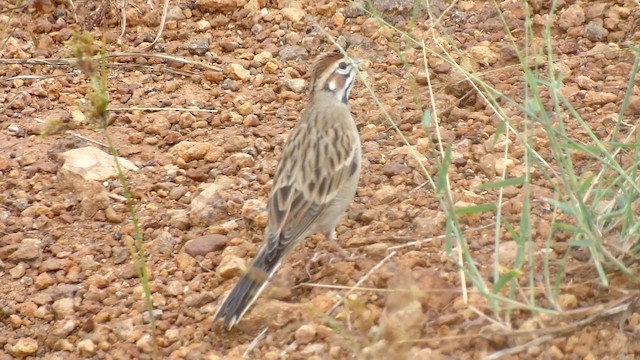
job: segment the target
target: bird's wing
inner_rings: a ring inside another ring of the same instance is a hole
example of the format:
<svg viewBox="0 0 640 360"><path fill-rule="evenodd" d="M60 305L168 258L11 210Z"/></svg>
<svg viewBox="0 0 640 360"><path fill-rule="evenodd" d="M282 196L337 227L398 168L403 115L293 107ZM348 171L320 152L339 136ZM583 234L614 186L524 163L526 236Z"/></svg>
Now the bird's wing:
<svg viewBox="0 0 640 360"><path fill-rule="evenodd" d="M294 129L283 151L282 157L275 174L273 187L268 203L268 212L267 243L264 250L268 253L268 258L273 259L283 255L303 236L309 235L308 230L315 231L312 227L348 180L356 173L359 163L357 156L358 135L349 131L338 121L321 116L348 116L341 121L352 121L348 110L345 106L346 114L338 111L326 111L319 112L312 109L302 116L309 116Z"/></svg>

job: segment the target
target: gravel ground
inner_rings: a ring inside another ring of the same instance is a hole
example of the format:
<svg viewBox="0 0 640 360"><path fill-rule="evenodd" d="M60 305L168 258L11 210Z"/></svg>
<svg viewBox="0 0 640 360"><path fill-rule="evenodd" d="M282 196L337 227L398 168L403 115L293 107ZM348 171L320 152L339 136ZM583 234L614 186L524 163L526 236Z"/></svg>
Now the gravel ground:
<svg viewBox="0 0 640 360"><path fill-rule="evenodd" d="M365 76L394 120L435 175L433 139L422 127L419 103L430 104L421 51L406 39L389 42L390 31L346 1L201 0L171 3L162 39L149 48L161 19L161 5L131 0L126 9L127 29L120 39L120 12L113 1L76 2L37 0L20 9L0 15L0 359L135 359L139 358L198 359L240 358L248 348L253 359L342 359L346 358L477 359L503 349L516 347L540 335L516 336L500 333L482 313L491 314L483 297L473 291L464 303L457 266L446 256L443 241L445 215L408 147L388 124L361 82L352 92L352 110L361 134L364 152L362 180L355 200L336 232L344 247L364 256L357 260L322 261L304 269L316 250L325 246L323 236L314 236L292 253L265 293L231 334L210 330L217 305L260 245L266 218L263 208L282 147L305 102L310 62L319 52L333 49L320 29L324 28L354 55L367 60ZM635 1L560 1L553 34L554 50L567 59L555 64L564 81L563 90L598 136L605 139L619 110L634 57L623 45L640 41L640 11ZM496 194L477 190L477 185L494 181L505 167L510 177L523 174L523 147L515 142L507 162L493 139L500 121L453 67L434 57L428 60L441 118L441 136L453 149L450 178L456 204L479 204L496 200ZM112 56L108 57L108 87L112 112L109 130L122 158L131 162L128 176L145 240L157 332L153 335L141 285L128 249L133 232L122 188L106 158L103 171L90 180L69 168L71 160L106 151L104 134L89 127L78 103L91 90L87 77L63 60L72 54L65 42L77 31L90 28ZM450 35L435 34L441 45L462 50L457 56L465 68L484 74L484 79L509 97L523 96L516 52L506 39L498 13L490 1L460 1L448 10L444 1L430 1ZM572 329L503 359L634 359L639 357L640 312L632 309L622 318L603 318ZM614 275L611 288L599 286L590 260L573 254L567 269L567 290L559 300L567 311L616 301L630 285ZM493 250L493 216L488 214L463 219L473 256L489 279ZM413 0L373 0L374 6L388 21L403 29L410 25ZM515 311L511 320L515 330L537 330L555 322L550 317ZM346 290L366 276L363 287L394 290L414 286L415 293L362 291L350 294L348 303L326 315ZM499 4L511 29L522 29L525 11L520 1L504 1ZM536 240L543 241L550 232L551 213L541 205L532 208ZM515 224L519 219L524 194L516 189L505 192L504 216ZM413 34L430 48L437 49L426 15L420 13ZM532 174L532 198L549 197L553 191L542 175ZM542 33L548 2L532 0L534 27ZM545 133L533 133L537 151L552 160ZM635 87L628 116L631 122L640 114L640 91ZM408 246L390 255L389 248L416 240L434 238L418 247ZM588 143L588 136L576 125L567 131ZM561 258L568 248L561 240L553 250ZM401 47L409 69L391 49ZM514 254L506 240L503 261ZM0 0L0 9L15 7L10 1ZM67 131L51 131L52 123ZM179 111L162 111L158 108L183 108Z"/></svg>

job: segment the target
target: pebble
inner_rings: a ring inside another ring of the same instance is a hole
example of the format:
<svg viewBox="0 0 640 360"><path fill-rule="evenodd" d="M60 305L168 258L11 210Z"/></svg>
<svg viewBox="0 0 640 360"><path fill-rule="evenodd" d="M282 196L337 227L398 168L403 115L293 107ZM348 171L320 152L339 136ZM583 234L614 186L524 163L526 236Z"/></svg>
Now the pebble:
<svg viewBox="0 0 640 360"><path fill-rule="evenodd" d="M186 162L190 162L196 160L200 160L204 159L211 152L215 152L216 150L214 145L209 142L205 142L185 141L187 140L179 142L175 145L169 150L169 154L173 155L175 160L179 158Z"/></svg>
<svg viewBox="0 0 640 360"><path fill-rule="evenodd" d="M316 335L316 324L306 324L301 326L296 330L295 334L295 338L297 342L301 345L305 345L313 341Z"/></svg>
<svg viewBox="0 0 640 360"><path fill-rule="evenodd" d="M97 347L95 343L90 339L82 339L84 340L80 340L77 344L77 348L80 353L85 356L92 356L96 353Z"/></svg>
<svg viewBox="0 0 640 360"><path fill-rule="evenodd" d="M237 9L240 5L241 1L231 0L196 0L195 4L198 9L204 12L214 13L228 13L232 12Z"/></svg>
<svg viewBox="0 0 640 360"><path fill-rule="evenodd" d="M191 308L198 308L203 306L209 303L214 300L213 295L207 292L199 293L191 294L185 297L184 300L185 305Z"/></svg>
<svg viewBox="0 0 640 360"><path fill-rule="evenodd" d="M298 45L284 45L279 50L279 56L281 61L285 61L292 60L299 58L306 58L308 54L306 49Z"/></svg>
<svg viewBox="0 0 640 360"><path fill-rule="evenodd" d="M201 32L206 31L211 29L211 24L208 20L204 19L203 19L196 22L196 29Z"/></svg>
<svg viewBox="0 0 640 360"><path fill-rule="evenodd" d="M223 257L216 271L218 274L224 278L231 278L239 276L246 267L246 263L244 259L234 255L225 254Z"/></svg>
<svg viewBox="0 0 640 360"><path fill-rule="evenodd" d="M191 42L187 45L187 48L190 53L194 55L204 55L209 49L209 39L205 38L206 39L198 39Z"/></svg>
<svg viewBox="0 0 640 360"><path fill-rule="evenodd" d="M10 351L12 355L20 357L30 356L35 354L39 348L38 343L35 339L29 338L19 338L16 343L12 346Z"/></svg>
<svg viewBox="0 0 640 360"><path fill-rule="evenodd" d="M590 21L585 27L584 32L584 36L588 39L595 42L603 42L607 40L609 33L610 32L606 29L596 21Z"/></svg>
<svg viewBox="0 0 640 360"><path fill-rule="evenodd" d="M167 15L167 20L183 20L187 17L185 17L181 8L177 6L173 6L168 10Z"/></svg>
<svg viewBox="0 0 640 360"><path fill-rule="evenodd" d="M207 253L223 250L229 240L227 236L218 234L212 234L210 235L204 235L188 241L187 242L184 247L185 252L194 257L197 256L205 256Z"/></svg>
<svg viewBox="0 0 640 360"><path fill-rule="evenodd" d="M190 255L185 252L181 252L177 254L175 259L176 263L178 269L182 270L186 270L194 267L197 266L197 261Z"/></svg>
<svg viewBox="0 0 640 360"><path fill-rule="evenodd" d="M13 279L17 279L21 278L25 275L26 271L26 265L22 262L17 265L9 270L10 275Z"/></svg>
<svg viewBox="0 0 640 360"><path fill-rule="evenodd" d="M584 98L584 103L589 106L598 105L603 105L611 103L616 103L618 98L616 94L606 92L592 91L586 91Z"/></svg>
<svg viewBox="0 0 640 360"><path fill-rule="evenodd" d="M57 282L56 281L49 273L45 272L40 274L35 278L35 282L34 284L36 289L40 290L45 289L55 284Z"/></svg>
<svg viewBox="0 0 640 360"><path fill-rule="evenodd" d="M584 11L582 8L581 4L573 4L566 9L562 12L561 12L558 20L558 24L561 29L566 30L570 28L582 25L586 19Z"/></svg>
<svg viewBox="0 0 640 360"><path fill-rule="evenodd" d="M24 239L14 252L8 256L8 260L16 262L24 261L29 262L41 259L42 255L42 244L39 240L33 239Z"/></svg>
<svg viewBox="0 0 640 360"><path fill-rule="evenodd" d="M284 18L285 19L292 22L296 23L300 22L305 15L305 11L303 9L297 8L287 7L289 8L283 8L280 12Z"/></svg>
<svg viewBox="0 0 640 360"><path fill-rule="evenodd" d="M251 75L250 71L245 69L242 65L238 64L230 64L226 67L225 71L226 73L230 78L234 80L247 81L251 76Z"/></svg>
<svg viewBox="0 0 640 360"><path fill-rule="evenodd" d="M225 198L226 190L236 183L232 178L224 176L220 176L212 183L201 184L198 188L197 193L193 198L190 204L190 210L189 215L192 226L211 225L226 219L228 215L227 210L227 204Z"/></svg>
<svg viewBox="0 0 640 360"><path fill-rule="evenodd" d="M63 319L68 316L74 314L75 310L74 302L73 298L63 298L55 301L52 305L53 310L56 315L58 319Z"/></svg>
<svg viewBox="0 0 640 360"><path fill-rule="evenodd" d="M292 91L299 94L303 92L306 86L306 81L303 79L288 79L286 80L285 81L285 86Z"/></svg>

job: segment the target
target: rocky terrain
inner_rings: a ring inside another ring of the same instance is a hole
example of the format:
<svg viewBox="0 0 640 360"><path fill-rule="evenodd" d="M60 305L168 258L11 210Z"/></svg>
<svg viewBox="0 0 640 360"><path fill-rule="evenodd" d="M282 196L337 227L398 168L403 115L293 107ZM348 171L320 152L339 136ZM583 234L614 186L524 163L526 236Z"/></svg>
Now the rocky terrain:
<svg viewBox="0 0 640 360"><path fill-rule="evenodd" d="M523 175L523 146L515 141L506 161L495 137L501 121L455 67L436 56L428 56L428 74L420 44L434 52L450 51L459 64L511 98L524 96L518 55L505 34L501 15L520 41L524 36L525 8L522 1L500 1L501 14L491 1L428 2L437 22L408 0L340 1L203 0L170 2L163 36L153 44L162 16L162 4L132 0L125 5L109 0L76 2L40 0L21 2L0 0L0 303L0 358L61 359L236 359L349 359L480 359L503 350L502 359L639 359L640 311L633 307L609 315L596 311L627 303L638 289L619 273L610 273L610 287L602 286L588 254L570 253L560 303L567 315L546 315L515 309L510 318L511 330L495 323L486 299L461 279L459 269L445 247L445 214L422 169L437 176L436 132L423 126L423 108L432 108L428 82L433 83L441 140L453 147L449 179L455 203L474 205L496 202L497 192L477 190L477 186L495 181L504 169L512 178ZM283 144L305 104L311 60L319 53L335 49L329 37L366 63L350 102L363 141L363 174L356 198L336 231L342 246L363 257L308 263L316 251L325 247L324 236L313 236L290 255L268 289L230 334L210 328L219 302L259 247L267 217L263 209ZM552 42L558 60L555 70L564 80L562 90L599 137L606 138L621 107L635 55L625 47L640 40L640 8L634 0L602 1L558 0ZM92 88L89 77L73 62L74 47L67 42L75 32L89 30L104 49L110 112L108 129L127 177L143 237L154 310L148 313L142 284L132 260L135 230L104 132L87 115L86 99ZM472 256L486 280L493 274L495 215L485 213L461 219ZM536 243L549 238L553 213L541 202L532 207ZM536 48L543 46L542 31L549 12L549 1L530 1ZM518 223L524 196L518 187L505 188L504 217ZM553 198L552 188L539 173L532 175L532 199ZM640 113L640 92L637 78L626 117L631 127ZM545 133L536 130L532 136L539 153L551 161ZM514 257L514 242L505 240L500 257L507 267ZM372 89L407 141L389 123L362 81ZM561 237L550 251L559 259L569 250ZM591 140L577 124L566 131L588 144ZM413 36L398 35L371 13Z"/></svg>

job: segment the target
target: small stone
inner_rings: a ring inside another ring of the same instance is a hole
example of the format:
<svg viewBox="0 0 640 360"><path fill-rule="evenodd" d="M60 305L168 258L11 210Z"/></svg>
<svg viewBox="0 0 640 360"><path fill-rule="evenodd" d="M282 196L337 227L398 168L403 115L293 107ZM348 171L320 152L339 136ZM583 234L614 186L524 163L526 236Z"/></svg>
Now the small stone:
<svg viewBox="0 0 640 360"><path fill-rule="evenodd" d="M178 269L183 270L194 268L196 265L197 267L197 261L190 255L185 252L179 252L175 259Z"/></svg>
<svg viewBox="0 0 640 360"><path fill-rule="evenodd" d="M187 307L192 308L198 308L203 306L213 301L214 299L213 295L208 292L203 293L199 293L191 294L185 297L184 302Z"/></svg>
<svg viewBox="0 0 640 360"><path fill-rule="evenodd" d="M184 247L185 252L194 257L197 256L204 256L209 253L222 250L226 245L228 241L227 236L218 234L212 234L210 235L204 235L188 241L187 242Z"/></svg>
<svg viewBox="0 0 640 360"><path fill-rule="evenodd" d="M237 256L228 254L222 258L220 264L217 268L217 273L224 278L232 278L241 275L244 269L246 269L246 264L245 260Z"/></svg>
<svg viewBox="0 0 640 360"><path fill-rule="evenodd" d="M627 110L627 114L636 114L634 115L640 114L640 96L636 95L632 95L630 98Z"/></svg>
<svg viewBox="0 0 640 360"><path fill-rule="evenodd" d="M576 84L580 89L585 90L590 90L596 87L597 86L597 82L591 79L590 77L582 75L578 75L575 79Z"/></svg>
<svg viewBox="0 0 640 360"><path fill-rule="evenodd" d="M81 125L86 123L87 122L87 118L83 111L82 111L78 109L73 109L71 112L71 117L73 121L77 124Z"/></svg>
<svg viewBox="0 0 640 360"><path fill-rule="evenodd" d="M39 156L37 152L32 151L28 151L25 153L17 159L19 165L24 167L32 164L36 162L39 158Z"/></svg>
<svg viewBox="0 0 640 360"><path fill-rule="evenodd" d="M249 79L251 75L249 70L246 70L242 65L238 64L229 64L226 68L226 72L227 74L231 79L236 80L245 81Z"/></svg>
<svg viewBox="0 0 640 360"><path fill-rule="evenodd" d="M597 18L601 18L604 14L605 10L608 6L608 4L604 3L595 2L591 2L587 8L585 10L585 15L587 20L591 20Z"/></svg>
<svg viewBox="0 0 640 360"><path fill-rule="evenodd" d="M64 164L58 172L59 176L64 177L70 174L75 174L80 175L83 179L88 180L104 181L118 176L117 170L113 156L95 147L90 146L67 151L61 154L60 158L64 160ZM119 157L118 160L120 167L125 170L137 171L138 169L133 163L126 159Z"/></svg>
<svg viewBox="0 0 640 360"><path fill-rule="evenodd" d="M270 52L264 51L259 53L254 56L253 61L258 63L261 65L263 65L273 59L273 54Z"/></svg>
<svg viewBox="0 0 640 360"><path fill-rule="evenodd" d="M21 278L25 275L26 271L26 266L24 263L20 262L19 264L9 270L9 273L12 279L17 279Z"/></svg>
<svg viewBox="0 0 640 360"><path fill-rule="evenodd" d="M281 47L279 51L279 58L283 61L293 60L299 58L306 58L308 53L305 48L298 45L286 45Z"/></svg>
<svg viewBox="0 0 640 360"><path fill-rule="evenodd" d="M589 106L598 105L603 105L611 103L616 103L618 98L616 94L605 92L591 91L587 91L584 97L584 103Z"/></svg>
<svg viewBox="0 0 640 360"><path fill-rule="evenodd" d="M110 206L105 209L105 216L108 222L112 223L113 224L117 224L121 223L124 219L113 209L114 208Z"/></svg>
<svg viewBox="0 0 640 360"><path fill-rule="evenodd" d="M347 7L343 10L343 13L346 18L355 18L364 15L366 6L365 7L364 1L352 1L354 2L349 2Z"/></svg>
<svg viewBox="0 0 640 360"><path fill-rule="evenodd" d="M204 142L186 141L187 140L179 142L175 145L169 150L169 154L173 155L175 159L180 158L186 162L190 162L194 160L201 160L205 158L210 151L214 151L215 146L209 142Z"/></svg>
<svg viewBox="0 0 640 360"><path fill-rule="evenodd" d="M397 197L398 190L394 187L390 185L383 185L379 190L375 191L372 200L374 204L384 204L389 202L393 200Z"/></svg>
<svg viewBox="0 0 640 360"><path fill-rule="evenodd" d="M285 81L285 86L295 93L302 93L304 90L306 85L306 81L303 79L288 79L286 80Z"/></svg>
<svg viewBox="0 0 640 360"><path fill-rule="evenodd" d="M189 43L187 46L188 51L192 54L195 55L203 55L208 51L209 45L209 39L205 38L206 39L198 39Z"/></svg>
<svg viewBox="0 0 640 360"><path fill-rule="evenodd" d="M183 20L187 17L185 17L181 8L177 6L174 6L169 9L166 16L167 20Z"/></svg>
<svg viewBox="0 0 640 360"><path fill-rule="evenodd" d="M250 144L246 137L242 136L233 136L229 138L228 138L226 142L223 144L224 151L228 152L229 153L238 152L245 148L249 146Z"/></svg>
<svg viewBox="0 0 640 360"><path fill-rule="evenodd" d="M183 209L173 209L168 211L170 218L170 227L182 230L186 230L190 228L190 221L189 216L187 211Z"/></svg>
<svg viewBox="0 0 640 360"><path fill-rule="evenodd" d="M51 286L56 282L54 278L46 272L40 274L36 277L34 285L36 289L40 290L45 289Z"/></svg>
<svg viewBox="0 0 640 360"><path fill-rule="evenodd" d="M230 156L227 160L230 164L234 164L240 167L241 168L251 168L254 166L255 162L254 158L251 155L243 153L235 153Z"/></svg>
<svg viewBox="0 0 640 360"><path fill-rule="evenodd" d="M222 49L223 51L227 52L231 52L237 49L240 45L238 42L230 40L223 40L218 43L218 44Z"/></svg>
<svg viewBox="0 0 640 360"><path fill-rule="evenodd" d="M197 21L196 24L196 29L199 31L206 31L210 29L211 29L211 24L208 20L202 19L204 20Z"/></svg>
<svg viewBox="0 0 640 360"><path fill-rule="evenodd" d="M364 251L367 254L373 256L381 256L385 255L388 249L388 245L384 243L374 243L376 244L372 244L365 246Z"/></svg>
<svg viewBox="0 0 640 360"><path fill-rule="evenodd" d="M497 174L501 174L506 170L513 168L515 164L514 160L510 159L506 159L501 157L496 160L495 167Z"/></svg>
<svg viewBox="0 0 640 360"><path fill-rule="evenodd" d="M8 256L8 259L15 262L25 261L28 262L38 260L42 257L42 243L35 239L23 239L21 244L18 247L12 254Z"/></svg>
<svg viewBox="0 0 640 360"><path fill-rule="evenodd" d="M577 308L578 304L578 301L576 296L572 294L560 294L558 298L558 302L561 308L565 310L569 310Z"/></svg>
<svg viewBox="0 0 640 360"><path fill-rule="evenodd" d="M588 39L595 42L602 42L606 41L609 34L608 30L606 29L596 21L590 21L585 27L584 32L584 36Z"/></svg>
<svg viewBox="0 0 640 360"><path fill-rule="evenodd" d="M20 338L11 348L11 354L15 356L22 357L34 355L38 349L38 344L36 340L31 338Z"/></svg>
<svg viewBox="0 0 640 360"><path fill-rule="evenodd" d="M153 338L150 334L143 334L136 342L136 344L137 348L146 353L152 353L156 347L155 342Z"/></svg>
<svg viewBox="0 0 640 360"><path fill-rule="evenodd" d="M71 265L71 261L68 259L53 258L49 258L45 260L44 260L40 266L40 271L48 272L49 271L56 271L64 269Z"/></svg>
<svg viewBox="0 0 640 360"><path fill-rule="evenodd" d="M241 214L243 218L252 222L261 229L266 226L267 219L266 204L264 201L256 199L248 199L243 205Z"/></svg>
<svg viewBox="0 0 640 360"><path fill-rule="evenodd" d="M373 0L372 4L375 10L384 15L387 16L395 15L400 16L406 16L411 14L413 10L415 5L413 0Z"/></svg>
<svg viewBox="0 0 640 360"><path fill-rule="evenodd" d="M313 341L316 335L316 326L312 324L306 324L301 326L296 330L295 334L295 338L298 343L302 345L305 345Z"/></svg>
<svg viewBox="0 0 640 360"><path fill-rule="evenodd" d="M579 26L583 24L585 20L585 13L580 4L575 4L570 6L564 11L560 15L558 20L558 24L561 29L566 30L572 27Z"/></svg>
<svg viewBox="0 0 640 360"><path fill-rule="evenodd" d="M235 0L196 0L195 4L197 8L204 12L217 13L229 13L234 11L241 6L239 1Z"/></svg>
<svg viewBox="0 0 640 360"><path fill-rule="evenodd" d="M73 298L63 298L55 301L52 305L53 310L55 313L57 318L62 319L68 316L73 314L75 311Z"/></svg>
<svg viewBox="0 0 640 360"><path fill-rule="evenodd" d="M190 204L190 210L189 214L192 226L211 225L226 219L228 215L226 200L224 194L226 190L236 183L233 179L225 176L218 176L213 183L201 184L198 188L197 193L193 198Z"/></svg>
<svg viewBox="0 0 640 360"><path fill-rule="evenodd" d="M412 170L409 166L395 162L391 162L393 163L389 163L383 167L383 174L387 175L388 176L393 176L403 174L411 173Z"/></svg>
<svg viewBox="0 0 640 360"><path fill-rule="evenodd" d="M419 71L414 77L417 84L420 85L425 86L429 84L429 79L427 73L424 71Z"/></svg>
<svg viewBox="0 0 640 360"><path fill-rule="evenodd" d="M171 280L167 285L165 288L167 293L168 294L172 296L178 296L183 294L184 292L184 287L179 280Z"/></svg>
<svg viewBox="0 0 640 360"><path fill-rule="evenodd" d="M472 47L468 51L469 56L478 63L485 65L490 65L494 64L498 61L499 57L497 53L487 46L478 45Z"/></svg>
<svg viewBox="0 0 640 360"><path fill-rule="evenodd" d="M221 83L224 79L225 77L223 73L218 71L209 70L205 71L204 76L207 81L210 81L217 84Z"/></svg>
<svg viewBox="0 0 640 360"><path fill-rule="evenodd" d="M278 65L274 62L272 61L270 61L266 63L263 69L264 73L269 74L275 74L278 69L279 69Z"/></svg>
<svg viewBox="0 0 640 360"><path fill-rule="evenodd" d="M305 13L304 9L294 8L289 7L281 10L281 13L283 17L287 20L297 23L304 17Z"/></svg>
<svg viewBox="0 0 640 360"><path fill-rule="evenodd" d="M85 356L91 356L95 354L96 350L96 346L94 342L90 339L86 339L79 341L77 344L77 348L80 353Z"/></svg>

